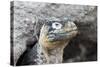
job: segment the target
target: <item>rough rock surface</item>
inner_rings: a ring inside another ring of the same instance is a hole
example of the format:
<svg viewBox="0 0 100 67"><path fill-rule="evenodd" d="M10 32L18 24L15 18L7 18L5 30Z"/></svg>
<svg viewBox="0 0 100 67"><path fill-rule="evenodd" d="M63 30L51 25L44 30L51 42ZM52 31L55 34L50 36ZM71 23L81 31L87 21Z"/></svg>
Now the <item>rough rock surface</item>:
<svg viewBox="0 0 100 67"><path fill-rule="evenodd" d="M67 60L63 62L69 62L85 60L89 61L90 60L96 60L96 55L97 39L97 8L96 6L82 5L77 5L63 4L47 3L43 3L27 1L15 1L11 4L13 4L11 7L13 18L12 17L13 21L13 46L11 47L13 50L14 63L16 64L19 58L27 48L26 44L33 43L32 41L34 41L33 36L35 34L34 32L36 28L35 27L36 17L39 17L37 18L42 19L52 17L57 17L61 18L63 17L67 17L71 18L71 20L75 21L76 24L79 30L79 33L76 38L71 41L69 46L65 48L64 60L65 59ZM38 26L39 30L40 28L42 26ZM76 52L73 52L74 51Z"/></svg>

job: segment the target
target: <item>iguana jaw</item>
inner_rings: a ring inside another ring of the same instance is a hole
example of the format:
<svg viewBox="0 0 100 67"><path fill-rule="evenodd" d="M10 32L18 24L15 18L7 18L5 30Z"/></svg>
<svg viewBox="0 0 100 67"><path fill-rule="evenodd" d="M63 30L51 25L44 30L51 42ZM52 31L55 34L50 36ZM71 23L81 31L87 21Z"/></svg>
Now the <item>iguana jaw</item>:
<svg viewBox="0 0 100 67"><path fill-rule="evenodd" d="M73 30L71 31L60 33L61 32L57 33L50 33L47 35L48 41L52 42L65 40L71 39L73 37L77 34L77 30Z"/></svg>

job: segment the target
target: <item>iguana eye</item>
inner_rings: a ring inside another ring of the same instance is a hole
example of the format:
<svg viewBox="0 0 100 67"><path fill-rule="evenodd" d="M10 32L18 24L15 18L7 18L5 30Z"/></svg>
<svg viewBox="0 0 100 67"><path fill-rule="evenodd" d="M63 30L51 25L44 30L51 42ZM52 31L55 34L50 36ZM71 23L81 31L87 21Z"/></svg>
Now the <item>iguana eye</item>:
<svg viewBox="0 0 100 67"><path fill-rule="evenodd" d="M61 29L62 26L63 25L57 22L53 22L55 23L52 23L52 28L57 29Z"/></svg>

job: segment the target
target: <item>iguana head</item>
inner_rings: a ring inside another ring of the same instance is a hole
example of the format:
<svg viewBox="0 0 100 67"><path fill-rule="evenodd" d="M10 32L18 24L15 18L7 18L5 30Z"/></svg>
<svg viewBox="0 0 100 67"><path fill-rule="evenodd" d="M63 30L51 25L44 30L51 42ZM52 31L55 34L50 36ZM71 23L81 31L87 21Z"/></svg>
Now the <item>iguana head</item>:
<svg viewBox="0 0 100 67"><path fill-rule="evenodd" d="M62 44L66 42L67 40L68 42L71 38L75 37L78 32L77 27L73 21L69 20L62 20L56 19L58 20L52 20L46 21L46 22L42 27L40 32L40 36L39 40L43 45L44 43L46 47L47 46L53 45L54 46L58 44Z"/></svg>

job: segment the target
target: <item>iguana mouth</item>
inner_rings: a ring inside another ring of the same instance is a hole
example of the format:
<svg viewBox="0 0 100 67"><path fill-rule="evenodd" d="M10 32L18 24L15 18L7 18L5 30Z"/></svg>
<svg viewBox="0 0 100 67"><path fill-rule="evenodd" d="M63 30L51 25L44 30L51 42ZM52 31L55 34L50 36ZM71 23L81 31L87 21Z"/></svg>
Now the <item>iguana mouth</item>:
<svg viewBox="0 0 100 67"><path fill-rule="evenodd" d="M57 41L64 40L68 38L72 35L73 32L77 32L77 29L69 31L65 32L63 32L59 33L61 32L55 33L49 33L47 36L48 40L51 41Z"/></svg>

